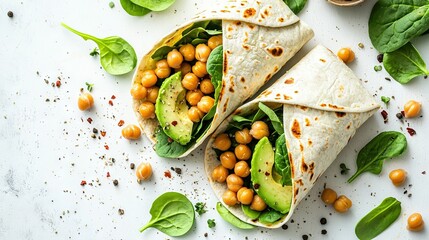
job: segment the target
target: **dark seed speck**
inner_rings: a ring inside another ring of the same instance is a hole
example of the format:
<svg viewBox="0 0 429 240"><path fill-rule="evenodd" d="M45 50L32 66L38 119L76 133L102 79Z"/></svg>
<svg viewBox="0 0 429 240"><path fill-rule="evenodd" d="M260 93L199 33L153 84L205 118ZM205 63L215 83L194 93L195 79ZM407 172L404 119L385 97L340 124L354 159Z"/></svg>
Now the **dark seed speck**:
<svg viewBox="0 0 429 240"><path fill-rule="evenodd" d="M321 224L324 225L327 223L327 219L325 218L321 218L320 221Z"/></svg>
<svg viewBox="0 0 429 240"><path fill-rule="evenodd" d="M14 15L12 11L8 11L7 15L9 18L13 18Z"/></svg>

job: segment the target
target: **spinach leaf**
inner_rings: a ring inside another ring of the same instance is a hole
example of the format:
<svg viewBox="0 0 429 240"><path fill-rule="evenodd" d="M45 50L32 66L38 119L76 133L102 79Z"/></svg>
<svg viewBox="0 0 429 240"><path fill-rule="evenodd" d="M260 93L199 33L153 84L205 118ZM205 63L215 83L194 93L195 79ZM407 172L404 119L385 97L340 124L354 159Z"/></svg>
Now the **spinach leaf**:
<svg viewBox="0 0 429 240"><path fill-rule="evenodd" d="M208 41L207 39L197 38L191 41L191 43L192 45L197 46L198 44L207 43Z"/></svg>
<svg viewBox="0 0 429 240"><path fill-rule="evenodd" d="M419 53L411 43L407 43L407 44L395 51L384 54L383 64L387 72L397 81L402 84L408 83L409 82L416 77L424 75L429 75L429 71L426 67L426 65L424 61L421 57Z"/></svg>
<svg viewBox="0 0 429 240"><path fill-rule="evenodd" d="M359 221L355 228L355 233L358 238L362 240L368 240L374 238L389 227L399 216L401 212L401 203L396 199L392 197L387 197L389 198L384 199L382 203L370 212Z"/></svg>
<svg viewBox="0 0 429 240"><path fill-rule="evenodd" d="M370 141L367 145L362 148L358 154L357 161L357 166L358 168L356 172L348 181L350 183L356 179L359 175L365 172L370 172L375 174L379 174L382 169L384 159L392 158L398 156L404 152L407 146L407 142L406 138L403 133L392 131L383 132L378 135Z"/></svg>
<svg viewBox="0 0 429 240"><path fill-rule="evenodd" d="M212 36L222 34L222 31L220 30L213 30L207 29L200 27L198 27L191 30L185 34L183 34L183 36L179 41L175 43L175 46L178 46L183 45L188 43L192 43L193 40L198 38L202 38L207 39L211 37Z"/></svg>
<svg viewBox="0 0 429 240"><path fill-rule="evenodd" d="M152 216L151 220L145 226L140 229L140 232L142 232L148 228L153 227L166 234L170 236L181 236L185 234L190 230L193 225L195 218L194 208L192 204L183 194L175 192L167 192L158 197L153 203L150 210L150 213Z"/></svg>
<svg viewBox="0 0 429 240"><path fill-rule="evenodd" d="M136 16L143 16L152 11L148 9L140 6L132 2L130 1L132 0L120 0L120 3L122 7L129 15Z"/></svg>
<svg viewBox="0 0 429 240"><path fill-rule="evenodd" d="M261 110L268 116L271 121L271 123L277 133L280 135L284 133L284 130L282 120L281 121L275 112L275 111L270 108L261 102L259 102L258 106L260 110Z"/></svg>
<svg viewBox="0 0 429 240"><path fill-rule="evenodd" d="M135 52L132 46L122 38L115 36L105 38L101 39L78 31L70 27L63 23L61 23L62 26L74 33L80 36L85 40L92 40L97 44L100 51L100 60L101 64L106 71L110 74L115 75L120 75L125 74L133 70L137 63L137 57Z"/></svg>
<svg viewBox="0 0 429 240"><path fill-rule="evenodd" d="M285 215L272 209L269 210L265 211L260 215L258 219L260 222L265 224L274 223L279 220Z"/></svg>
<svg viewBox="0 0 429 240"><path fill-rule="evenodd" d="M162 11L166 9L172 5L176 0L130 0L135 4L153 11Z"/></svg>
<svg viewBox="0 0 429 240"><path fill-rule="evenodd" d="M290 186L292 185L291 172L286 143L285 135L281 134L277 139L275 145L275 169L281 176L280 182L283 186L287 185Z"/></svg>
<svg viewBox="0 0 429 240"><path fill-rule="evenodd" d="M307 0L283 0L294 13L295 14L297 14L303 9L307 2Z"/></svg>
<svg viewBox="0 0 429 240"><path fill-rule="evenodd" d="M254 210L250 208L250 205L247 205L241 204L241 208L244 214L251 219L254 220L258 219L258 218L261 214L261 212L259 211Z"/></svg>
<svg viewBox="0 0 429 240"><path fill-rule="evenodd" d="M157 154L161 157L174 158L178 157L187 151L193 144L192 142L187 144L188 145L182 145L170 139L169 141L169 138L160 127L158 129L155 134L156 134L156 138L157 142L155 145L155 150Z"/></svg>
<svg viewBox="0 0 429 240"><path fill-rule="evenodd" d="M221 217L226 221L236 227L242 229L252 229L255 227L252 225L242 221L231 213L230 213L228 209L223 206L219 201L216 206L216 209Z"/></svg>
<svg viewBox="0 0 429 240"><path fill-rule="evenodd" d="M163 59L165 59L167 57L168 53L174 49L176 48L168 46L163 46L159 48L158 48L151 57L152 59L157 61Z"/></svg>
<svg viewBox="0 0 429 240"><path fill-rule="evenodd" d="M429 0L379 0L374 6L371 13L369 21L369 35L373 45L379 51L383 53L395 51L407 43L414 38L421 35L429 29Z"/></svg>

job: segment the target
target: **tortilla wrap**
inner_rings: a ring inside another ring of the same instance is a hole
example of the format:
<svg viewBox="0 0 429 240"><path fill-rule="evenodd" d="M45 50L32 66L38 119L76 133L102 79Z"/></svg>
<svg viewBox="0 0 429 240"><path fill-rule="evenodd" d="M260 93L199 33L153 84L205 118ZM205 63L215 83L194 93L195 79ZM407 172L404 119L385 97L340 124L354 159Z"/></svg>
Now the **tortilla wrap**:
<svg viewBox="0 0 429 240"><path fill-rule="evenodd" d="M223 48L224 52L222 86L215 114L208 130L191 148L179 157L184 157L197 147L214 131L224 118L230 114L247 99L256 93L286 62L298 52L300 48L314 36L313 31L304 23L280 0L248 1L243 0L221 1L210 10L203 11L191 20L174 30L155 45L150 52L143 57L133 78L133 83L141 80L143 71L155 68L156 61L151 58L154 52L162 46L173 46L181 37L181 33L195 22L218 19L222 19ZM133 108L142 129L145 134L152 142L156 144L155 132L159 125L157 119L143 119L138 111L142 100L133 100Z"/></svg>
<svg viewBox="0 0 429 240"><path fill-rule="evenodd" d="M224 120L208 142L205 155L205 170L213 190L220 201L236 216L242 220L254 225L270 228L278 228L290 219L294 210L302 199L306 196L317 180L330 165L362 124L378 110L379 106L369 92L362 86L360 81L354 74L338 57L325 47L318 45L296 65L270 87L261 93L257 98L237 109L234 113ZM266 225L248 218L241 210L240 206L230 207L223 203L222 196L227 188L226 183L215 182L212 178L212 170L221 163L212 147L214 140L218 134L225 132L234 115L240 115L244 116L257 110L259 101L270 106L283 104L283 123L291 170L292 184L292 201L289 213L279 221L271 225Z"/></svg>

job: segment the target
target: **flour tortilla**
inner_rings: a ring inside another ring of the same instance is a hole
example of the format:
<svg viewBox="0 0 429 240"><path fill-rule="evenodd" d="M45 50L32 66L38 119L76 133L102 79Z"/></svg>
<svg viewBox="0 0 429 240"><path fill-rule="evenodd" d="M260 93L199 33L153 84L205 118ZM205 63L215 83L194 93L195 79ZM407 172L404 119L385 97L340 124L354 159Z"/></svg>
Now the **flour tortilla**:
<svg viewBox="0 0 429 240"><path fill-rule="evenodd" d="M160 46L173 46L181 37L182 32L196 22L217 19L222 19L224 62L223 82L216 111L210 127L206 133L186 152L179 157L184 157L197 147L216 129L223 119L229 115L246 100L256 93L284 64L300 50L303 45L313 37L313 31L304 23L280 0L249 1L241 0L221 1L211 9L198 14L195 18L179 27L173 31L155 45L150 52L143 57L133 78L133 83L141 80L143 71L155 68L156 61L150 58ZM145 134L152 142L156 143L155 133L158 127L158 119L143 119L137 110L142 101L133 99L133 108L142 129Z"/></svg>
<svg viewBox="0 0 429 240"><path fill-rule="evenodd" d="M348 67L334 54L324 46L317 46L289 71L255 99L239 108L230 116L224 120L208 142L205 155L205 170L213 190L220 201L236 216L248 223L267 228L278 228L288 221L299 203L307 194L318 179L330 165L362 124L378 110L379 106L369 92L362 86L360 81ZM212 148L213 142L217 135L225 131L234 114L245 115L257 111L259 101L269 106L282 105L283 109L283 123L290 163L293 189L293 197L290 212L282 219L276 223L269 225L252 221L241 211L241 207L230 207L222 202L222 196L227 188L225 183L217 183L211 177L213 169L220 164L216 154Z"/></svg>

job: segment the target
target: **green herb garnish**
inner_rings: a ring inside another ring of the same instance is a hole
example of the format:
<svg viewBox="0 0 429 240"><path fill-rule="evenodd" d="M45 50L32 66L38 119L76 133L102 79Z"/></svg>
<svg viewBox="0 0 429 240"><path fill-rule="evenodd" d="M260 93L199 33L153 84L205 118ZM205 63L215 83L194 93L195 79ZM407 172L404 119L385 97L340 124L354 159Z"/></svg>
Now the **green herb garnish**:
<svg viewBox="0 0 429 240"><path fill-rule="evenodd" d="M340 170L341 175L346 175L350 169L348 168L347 167L344 163L341 163L340 166L341 172Z"/></svg>
<svg viewBox="0 0 429 240"><path fill-rule="evenodd" d="M208 219L207 222L209 228L212 228L216 226L215 219Z"/></svg>
<svg viewBox="0 0 429 240"><path fill-rule="evenodd" d="M377 73L378 72L382 70L382 66L380 65L376 65L375 67L374 65L374 69Z"/></svg>
<svg viewBox="0 0 429 240"><path fill-rule="evenodd" d="M115 6L114 2L109 2L109 6L110 8L114 8Z"/></svg>
<svg viewBox="0 0 429 240"><path fill-rule="evenodd" d="M97 47L95 47L90 53L89 55L94 56L100 55L99 54L99 52Z"/></svg>
<svg viewBox="0 0 429 240"><path fill-rule="evenodd" d="M388 104L390 102L390 98L385 96L381 96L381 101L382 101L386 104Z"/></svg>
<svg viewBox="0 0 429 240"><path fill-rule="evenodd" d="M85 82L86 87L87 85L87 89L89 92L93 92L92 91L94 84L91 84L87 82Z"/></svg>
<svg viewBox="0 0 429 240"><path fill-rule="evenodd" d="M303 9L307 2L307 0L283 0L294 13L295 14L297 14Z"/></svg>
<svg viewBox="0 0 429 240"><path fill-rule="evenodd" d="M206 204L207 203L199 202L195 204L195 211L200 215L205 214L203 213L207 212L206 208L205 210Z"/></svg>

